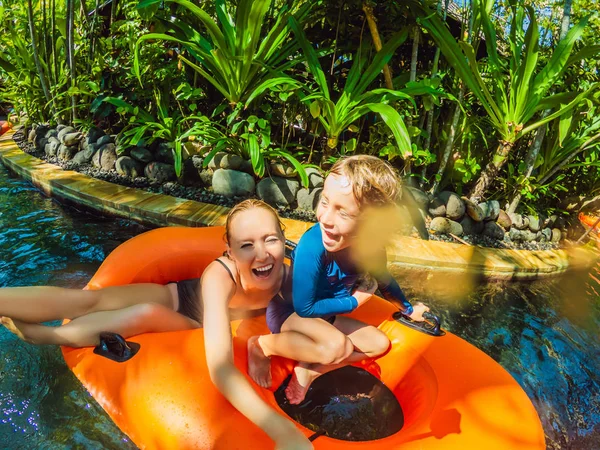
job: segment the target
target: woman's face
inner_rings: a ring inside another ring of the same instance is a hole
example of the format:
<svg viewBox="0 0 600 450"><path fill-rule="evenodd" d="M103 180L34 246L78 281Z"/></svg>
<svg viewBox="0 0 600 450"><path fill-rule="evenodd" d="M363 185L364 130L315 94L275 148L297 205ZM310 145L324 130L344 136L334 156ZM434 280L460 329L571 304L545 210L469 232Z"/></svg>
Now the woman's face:
<svg viewBox="0 0 600 450"><path fill-rule="evenodd" d="M230 225L229 248L230 257L235 261L241 277L243 277L245 286L258 289L271 290L275 284L281 281L281 272L284 261L284 237L280 229L279 222L272 212L262 208L253 208L241 212L234 216Z"/></svg>
<svg viewBox="0 0 600 450"><path fill-rule="evenodd" d="M354 196L351 184L346 176L331 174L326 178L320 201L317 208L317 216L322 232L323 243L326 250L330 252L336 252L344 249L350 246L358 225L358 217L360 213L360 207Z"/></svg>

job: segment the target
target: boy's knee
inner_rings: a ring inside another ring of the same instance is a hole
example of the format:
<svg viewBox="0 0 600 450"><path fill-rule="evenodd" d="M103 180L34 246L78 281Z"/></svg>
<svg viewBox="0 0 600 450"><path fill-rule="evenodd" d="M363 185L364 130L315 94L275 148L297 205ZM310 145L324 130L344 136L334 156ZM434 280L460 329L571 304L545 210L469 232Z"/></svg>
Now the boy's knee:
<svg viewBox="0 0 600 450"><path fill-rule="evenodd" d="M159 314L162 307L161 305L154 303L146 303L142 304L139 304L129 307L130 321L135 324L143 324L147 321Z"/></svg>
<svg viewBox="0 0 600 450"><path fill-rule="evenodd" d="M371 354L368 356L378 356L386 352L390 345L390 341L386 334L377 328L373 327L373 331L371 339L371 348L369 352Z"/></svg>
<svg viewBox="0 0 600 450"><path fill-rule="evenodd" d="M319 352L320 359L319 363L326 365L339 363L350 356L354 350L354 346L347 336L340 332L326 342L320 345Z"/></svg>

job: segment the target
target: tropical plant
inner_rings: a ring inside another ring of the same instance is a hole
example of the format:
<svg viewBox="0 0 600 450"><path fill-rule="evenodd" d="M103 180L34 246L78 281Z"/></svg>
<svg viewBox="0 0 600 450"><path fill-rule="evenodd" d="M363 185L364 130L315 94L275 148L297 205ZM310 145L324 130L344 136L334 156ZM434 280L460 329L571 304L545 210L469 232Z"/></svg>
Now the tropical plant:
<svg viewBox="0 0 600 450"><path fill-rule="evenodd" d="M240 0L235 9L235 18L228 9L225 0L217 0L215 4L216 8L217 22L203 9L186 0L164 0L182 6L186 12L206 27L206 34L194 29L192 21L181 18L171 18L161 21L167 29L167 33L148 33L137 40L134 64L135 72L142 83L142 69L139 63L140 43L151 40L164 40L180 45L194 58L193 62L181 53L179 58L203 77L211 84L233 105L240 102L248 104L271 87L283 84L299 85L296 81L283 72L298 62L290 57L296 52L296 44L288 40L289 30L287 19L290 15L289 9L284 5L277 13L277 20L266 34L262 32L266 23L265 16L273 0ZM156 6L163 0L144 0L138 5L140 9ZM296 12L300 18L304 15L306 8ZM143 72L152 68L144 67Z"/></svg>
<svg viewBox="0 0 600 450"><path fill-rule="evenodd" d="M489 163L482 172L471 193L473 198L482 198L489 186L506 162L518 139L539 127L571 111L598 87L595 83L583 92L547 95L566 68L586 55L589 50L583 49L576 55L571 56L573 45L583 32L587 19L581 21L570 30L565 39L561 40L544 68L538 71L539 43L539 32L535 13L532 8L523 6L522 2L510 4L511 22L508 40L510 52L508 62L499 56L495 27L490 18L494 0L473 0L474 13L481 23L488 55L488 59L483 74L478 64L473 46L465 42L458 43L438 16L418 3L412 5L421 23L429 32L456 73L478 99L498 135L499 143ZM538 113L547 109L554 111L540 119Z"/></svg>
<svg viewBox="0 0 600 450"><path fill-rule="evenodd" d="M334 103L332 99L324 72L319 62L317 53L307 39L298 22L292 17L288 20L305 55L309 69L315 80L318 90L303 97L303 101L310 103L310 111L313 118L318 118L327 135L327 146L331 149L337 148L339 136L344 130L349 129L356 120L370 112L374 112L380 116L393 133L397 147L392 156L401 155L404 159L412 155L412 149L409 133L399 113L387 103L391 100L404 99L412 101L412 96L403 91L380 88L381 89L366 90L380 73L384 65L389 61L395 50L406 38L406 30L394 34L376 55L370 65L363 71L366 61L366 52L360 52L354 56L352 66L341 94Z"/></svg>

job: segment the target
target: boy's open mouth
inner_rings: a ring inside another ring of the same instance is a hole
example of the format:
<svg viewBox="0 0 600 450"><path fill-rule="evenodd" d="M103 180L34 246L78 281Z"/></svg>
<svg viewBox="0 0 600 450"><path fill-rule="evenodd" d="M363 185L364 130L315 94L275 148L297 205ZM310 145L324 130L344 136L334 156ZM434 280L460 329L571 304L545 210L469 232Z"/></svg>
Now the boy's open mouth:
<svg viewBox="0 0 600 450"><path fill-rule="evenodd" d="M258 268L253 268L252 270L253 274L259 278L266 278L270 275L272 271L274 266L273 264L269 264L269 265Z"/></svg>

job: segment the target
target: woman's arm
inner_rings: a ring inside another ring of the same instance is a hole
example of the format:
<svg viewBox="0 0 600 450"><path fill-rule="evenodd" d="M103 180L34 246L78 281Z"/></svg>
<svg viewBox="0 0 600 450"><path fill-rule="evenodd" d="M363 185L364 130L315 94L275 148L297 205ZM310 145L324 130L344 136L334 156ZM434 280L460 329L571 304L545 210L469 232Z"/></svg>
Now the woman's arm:
<svg viewBox="0 0 600 450"><path fill-rule="evenodd" d="M206 360L212 382L237 410L262 429L275 441L277 449L294 450L308 450L313 448L311 443L295 426L292 422L286 419L264 402L252 387L247 379L234 365L232 337L228 307L229 302L235 292L235 285L229 276L219 264L212 263L204 272L201 283L201 293L204 306L204 316L203 320Z"/></svg>

